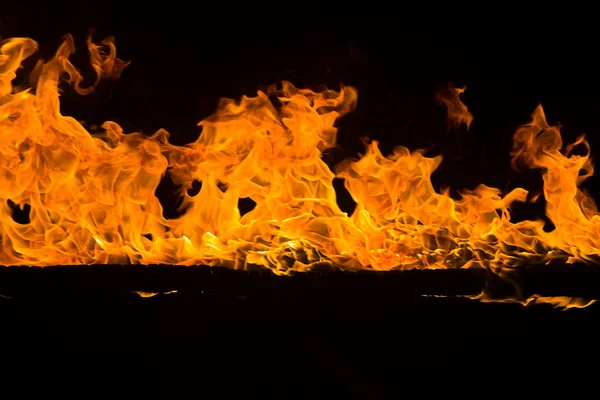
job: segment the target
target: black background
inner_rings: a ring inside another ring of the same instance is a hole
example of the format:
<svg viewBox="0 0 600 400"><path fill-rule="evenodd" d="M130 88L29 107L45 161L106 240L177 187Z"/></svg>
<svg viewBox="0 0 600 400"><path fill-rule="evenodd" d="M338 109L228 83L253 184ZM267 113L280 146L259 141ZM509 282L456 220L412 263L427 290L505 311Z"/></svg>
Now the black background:
<svg viewBox="0 0 600 400"><path fill-rule="evenodd" d="M471 189L480 183L506 190L520 185L535 192L542 187L539 170L518 174L510 168L511 135L518 126L528 121L537 104L542 102L550 123L561 123L566 143L585 131L595 157L600 146L598 112L597 27L580 16L587 11L546 13L516 9L436 9L437 14L348 3L343 7L314 2L245 5L166 2L156 5L106 1L93 4L52 2L42 5L19 3L0 10L0 37L28 36L40 42L40 57L50 58L65 33L72 33L81 46L89 28L96 28L95 37L115 36L119 58L131 62L118 82L85 99L66 89L61 100L63 112L91 125L112 119L129 131L167 129L176 145L195 141L200 131L196 124L214 111L219 98L252 95L267 85L287 80L300 87L352 85L360 92L357 110L340 120L338 141L343 149L325 155L330 164L362 151L361 136L380 140L385 153L397 145L427 149L430 155L444 154L444 161L433 177L435 188ZM558 396L562 391L576 399L592 392L598 357L594 337L595 307L560 313L547 306L489 305L449 299L423 299L404 286L405 295L377 289L387 277L367 287L352 278L342 291L330 282L317 295L304 288L291 289L285 296L252 288L256 281L221 272L220 285L207 300L196 292L145 299L108 290L115 281L98 277L92 297L77 289L79 280L94 279L64 272L68 285L49 284L37 294L26 290L27 280L14 287L4 283L3 292L27 293L24 299L0 299L4 328L5 382L24 398L28 392L72 394L77 397L156 397L256 395L263 397L292 398L437 398L448 395L495 398L509 395ZM463 98L475 117L471 130L447 131L444 109L435 103L435 92L449 82L468 88ZM175 216L173 188L166 179L157 192L169 216ZM514 209L515 219L543 217L543 203ZM140 285L159 285L164 278L160 273L140 280ZM352 200L340 189L340 206L350 212ZM594 177L584 185L595 195L600 187ZM84 68L86 54L82 45L76 58Z"/></svg>

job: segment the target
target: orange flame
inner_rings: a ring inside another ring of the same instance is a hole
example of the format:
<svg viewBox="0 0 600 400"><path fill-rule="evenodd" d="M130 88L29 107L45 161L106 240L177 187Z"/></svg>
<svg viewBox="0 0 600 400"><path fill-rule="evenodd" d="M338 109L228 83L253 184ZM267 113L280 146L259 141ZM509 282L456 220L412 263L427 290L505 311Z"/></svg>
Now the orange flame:
<svg viewBox="0 0 600 400"><path fill-rule="evenodd" d="M574 261L596 261L600 251L600 219L594 201L577 187L593 170L589 156L568 155L576 144L590 150L583 136L562 155L559 129L548 125L541 107L536 108L532 121L514 133L513 164L542 169L547 213L557 229L545 233L542 221L510 222L511 205L527 200L527 190L518 188L503 196L500 190L482 185L456 199L434 189L430 176L442 161L442 156L426 157L422 151L398 146L390 156L382 154L376 141L369 143L362 158L341 163L333 173L322 159L322 152L336 145L336 119L353 110L357 103L357 91L350 86L319 92L297 88L288 82L239 101L223 99L214 115L200 123L203 129L197 141L185 146L171 145L164 129L147 138L141 133L125 133L115 122L106 122L100 134L90 134L78 121L59 112L59 85L64 79L82 94L90 93L102 78L116 79L127 64L116 58L115 45L110 37L99 46L86 42L97 78L91 87L82 87L82 75L68 60L76 47L68 35L52 59L35 67L30 88L13 87L12 81L23 60L36 52L37 44L31 39L16 38L4 42L0 49L0 200L0 265L39 265L113 263L222 265L242 269L252 265L264 266L279 274L308 270L324 263L350 269L468 268L475 266L499 270L528 263L547 263L555 259ZM167 172L180 187L186 213L176 220L167 220L155 193L161 179ZM473 117L458 97L464 89L453 89L454 96L444 101L452 118L469 126ZM338 207L332 180L341 177L357 206L350 216ZM9 203L31 207L29 224L15 223ZM242 198L251 198L257 207L241 216L237 202ZM196 180L203 183L200 192L192 196L186 192ZM275 106L268 96L276 95L282 106Z"/></svg>
<svg viewBox="0 0 600 400"><path fill-rule="evenodd" d="M451 126L459 126L463 124L469 129L474 117L460 98L460 95L465 92L466 87L456 88L452 85L448 85L448 86L439 91L436 95L436 99L438 103L446 106L447 110L447 119Z"/></svg>
<svg viewBox="0 0 600 400"><path fill-rule="evenodd" d="M565 311L572 309L579 309L588 307L598 302L597 299L588 300L583 298L562 296L543 296L535 294L523 299L507 297L509 298L496 298L489 296L490 295L483 290L480 294L474 295L460 295L456 296L438 295L423 295L420 297L441 298L465 298L480 301L484 303L506 303L519 304L525 307L536 305L546 304L551 305L555 308Z"/></svg>
<svg viewBox="0 0 600 400"><path fill-rule="evenodd" d="M173 291L161 292L155 292L137 291L133 291L133 293L137 294L139 297L144 298L149 298L154 297L158 295L166 295L178 293L178 291L176 290L171 290Z"/></svg>

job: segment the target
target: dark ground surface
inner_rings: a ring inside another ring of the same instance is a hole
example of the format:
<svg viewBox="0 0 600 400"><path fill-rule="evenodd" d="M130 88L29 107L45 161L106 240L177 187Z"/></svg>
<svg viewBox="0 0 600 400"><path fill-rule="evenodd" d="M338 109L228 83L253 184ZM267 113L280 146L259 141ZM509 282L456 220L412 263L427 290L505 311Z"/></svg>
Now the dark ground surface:
<svg viewBox="0 0 600 400"><path fill-rule="evenodd" d="M439 398L450 396L465 398L542 398L585 398L594 396L599 350L597 321L600 309L596 304L584 309L556 310L549 305L485 304L462 298L430 298L428 294L473 294L481 290L483 275L470 271L415 271L382 274L328 272L304 274L285 279L268 273L225 270L220 268L138 267L0 268L0 306L2 385L6 398L30 398L37 395L82 398L225 398L241 396L263 398ZM527 272L522 275L527 291L548 295L566 295L600 299L600 272L592 268L555 268ZM173 294L142 298L131 291L179 291Z"/></svg>

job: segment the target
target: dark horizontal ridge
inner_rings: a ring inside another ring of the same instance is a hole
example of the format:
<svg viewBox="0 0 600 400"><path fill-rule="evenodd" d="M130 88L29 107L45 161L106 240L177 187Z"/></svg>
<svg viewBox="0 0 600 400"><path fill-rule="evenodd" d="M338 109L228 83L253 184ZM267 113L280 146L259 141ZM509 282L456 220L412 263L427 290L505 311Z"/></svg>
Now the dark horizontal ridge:
<svg viewBox="0 0 600 400"><path fill-rule="evenodd" d="M340 295L409 297L416 295L470 295L478 293L485 287L491 290L508 295L514 292L515 285L523 290L523 295L563 296L600 299L600 267L577 264L527 267L512 272L510 279L513 284L482 269L415 270L382 272L376 271L350 271L332 270L301 273L295 272L288 276L275 275L271 270L235 270L221 267L158 265L93 265L33 267L0 267L0 295L8 296L69 295L120 293L136 291L157 292L175 291L191 294L197 293L242 296L313 296L334 291Z"/></svg>

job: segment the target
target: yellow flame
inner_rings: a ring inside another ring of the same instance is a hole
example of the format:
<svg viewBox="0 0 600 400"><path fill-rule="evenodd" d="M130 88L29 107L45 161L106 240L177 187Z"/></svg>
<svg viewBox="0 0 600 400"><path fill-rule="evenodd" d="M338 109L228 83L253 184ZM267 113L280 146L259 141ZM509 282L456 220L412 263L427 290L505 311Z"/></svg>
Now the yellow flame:
<svg viewBox="0 0 600 400"><path fill-rule="evenodd" d="M588 300L583 298L562 296L544 296L536 294L532 295L525 299L520 300L515 298L507 298L501 299L493 298L482 292L481 294L473 296L460 296L471 299L489 303L516 303L525 306L544 304L549 304L556 308L564 310L577 308L578 309L585 308L599 301L596 299Z"/></svg>
<svg viewBox="0 0 600 400"><path fill-rule="evenodd" d="M250 265L264 266L279 274L307 270L325 263L347 269L389 270L419 268L511 268L526 263L547 263L553 260L595 261L600 253L600 219L594 201L577 186L594 171L589 156L570 155L574 145L590 150L583 136L562 154L559 129L547 124L541 105L535 110L532 122L521 127L514 135L513 164L542 169L547 214L557 228L545 233L543 221L510 222L511 205L526 201L528 192L520 187L506 194L483 184L453 200L447 191L435 191L430 176L441 164L442 156L426 157L422 151L399 146L389 155L382 154L376 141L368 143L364 154L358 160L346 160L331 171L321 154L336 145L336 119L356 108L357 90L348 86L320 92L297 88L288 82L239 101L223 99L212 116L199 123L204 128L196 141L185 146L170 145L168 132L161 130L149 137L138 132L126 134L116 122L105 122L102 133L90 133L74 118L61 115L59 108L59 86L64 79L82 94L90 93L101 79L116 79L127 64L117 58L115 47L110 37L99 46L87 41L97 79L90 87L83 87L82 74L68 61L76 46L68 35L52 60L40 62L31 74L31 86L24 89L11 84L23 60L36 52L37 44L32 39L18 38L5 41L0 48L0 265L31 265L127 263L209 264L243 269ZM185 213L178 219L166 220L155 192L161 179L167 172L180 187ZM357 207L350 216L340 210L332 182L335 177L342 178ZM454 97L444 101L453 117L469 125L473 117L458 97L464 89L453 89ZM21 207L30 206L30 223L15 222L9 201ZM237 202L242 198L251 198L257 207L241 216ZM196 196L186 192L196 180L203 184ZM280 105L272 104L270 96L278 96Z"/></svg>
<svg viewBox="0 0 600 400"><path fill-rule="evenodd" d="M423 295L420 297L445 298L449 298L453 297L460 298L467 298L473 300L477 300L486 303L510 303L521 304L523 307L542 304L549 304L556 308L561 309L565 311L569 309L583 309L599 301L596 299L588 300L583 298L562 296L544 296L536 294L530 296L524 299L519 299L515 297L499 298L490 297L484 290L480 294L474 295L459 295L455 296L441 295Z"/></svg>
<svg viewBox="0 0 600 400"><path fill-rule="evenodd" d="M135 293L139 295L140 297L144 298L148 298L153 297L160 294L165 295L173 294L179 292L176 290L171 290L173 291L161 292L154 292L136 291L132 292Z"/></svg>

